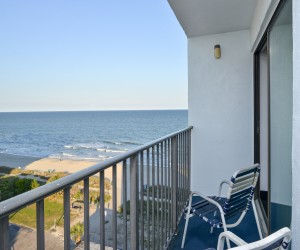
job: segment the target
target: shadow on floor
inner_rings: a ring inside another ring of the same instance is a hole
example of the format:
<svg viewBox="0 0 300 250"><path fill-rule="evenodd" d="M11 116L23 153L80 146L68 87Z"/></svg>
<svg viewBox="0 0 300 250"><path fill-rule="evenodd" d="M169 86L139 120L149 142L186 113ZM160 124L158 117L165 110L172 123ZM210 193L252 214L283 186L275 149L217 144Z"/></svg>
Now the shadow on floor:
<svg viewBox="0 0 300 250"><path fill-rule="evenodd" d="M194 216L190 218L185 243L184 249L198 249L200 250L210 248L216 248L217 246L218 238L220 233L223 232L223 229L214 229L214 233L210 234L210 225L198 217ZM252 207L252 205L240 225L235 228L229 230L244 240L249 243L254 241L259 240L259 236ZM179 223L178 230L178 234L172 240L170 245L168 249L181 249L181 243L184 229L185 221L182 217ZM236 218L231 218L228 222L229 224L236 221ZM233 247L233 243L231 247Z"/></svg>

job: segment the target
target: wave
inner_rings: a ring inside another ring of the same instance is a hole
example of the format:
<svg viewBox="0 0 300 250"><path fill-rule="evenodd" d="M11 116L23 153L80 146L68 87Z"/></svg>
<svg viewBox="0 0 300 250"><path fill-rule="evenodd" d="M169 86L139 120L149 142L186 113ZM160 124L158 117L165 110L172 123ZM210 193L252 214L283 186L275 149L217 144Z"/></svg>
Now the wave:
<svg viewBox="0 0 300 250"><path fill-rule="evenodd" d="M123 153L128 151L128 149L115 149L101 148L97 148L97 151L103 152L114 153Z"/></svg>
<svg viewBox="0 0 300 250"><path fill-rule="evenodd" d="M78 157L75 155L66 153L62 153L62 156L65 157Z"/></svg>
<svg viewBox="0 0 300 250"><path fill-rule="evenodd" d="M102 152L113 153L123 153L128 151L128 149L119 147L111 147L100 144L77 144L73 145L65 145L64 147L65 149L74 150L93 150ZM115 145L117 145L116 142Z"/></svg>
<svg viewBox="0 0 300 250"><path fill-rule="evenodd" d="M141 145L143 144L136 141L119 141L115 142L117 141L104 140L103 143L115 145L125 145L123 144L132 145Z"/></svg>
<svg viewBox="0 0 300 250"><path fill-rule="evenodd" d="M132 145L141 145L143 144L136 141L122 141L122 143Z"/></svg>
<svg viewBox="0 0 300 250"><path fill-rule="evenodd" d="M108 140L104 140L103 143L107 144L118 145L123 145L123 143L121 142L117 142Z"/></svg>
<svg viewBox="0 0 300 250"><path fill-rule="evenodd" d="M98 158L103 159L109 159L113 157L109 156L98 155Z"/></svg>
<svg viewBox="0 0 300 250"><path fill-rule="evenodd" d="M49 156L49 158L56 159L60 159L62 160L67 159L72 160L85 161L85 160L98 162L100 160L98 156L92 157L85 157L77 155L70 154L64 153L60 154L53 154Z"/></svg>
<svg viewBox="0 0 300 250"><path fill-rule="evenodd" d="M64 148L69 149L77 150L84 149L96 149L96 148L92 146L78 145L70 146L72 145L68 145L64 146Z"/></svg>

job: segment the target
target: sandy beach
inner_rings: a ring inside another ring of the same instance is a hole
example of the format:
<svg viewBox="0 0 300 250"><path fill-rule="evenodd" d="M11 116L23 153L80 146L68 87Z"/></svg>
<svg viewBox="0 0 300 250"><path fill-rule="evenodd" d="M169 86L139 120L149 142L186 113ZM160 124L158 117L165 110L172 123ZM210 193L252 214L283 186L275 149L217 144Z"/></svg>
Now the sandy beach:
<svg viewBox="0 0 300 250"><path fill-rule="evenodd" d="M98 163L94 161L76 160L65 159L47 158L42 158L27 165L25 168L30 170L45 171L49 171L49 170L57 172L64 172L73 173L93 165L97 164Z"/></svg>
<svg viewBox="0 0 300 250"><path fill-rule="evenodd" d="M73 173L83 169L90 166L97 164L97 161L77 160L66 159L48 158L50 157L43 158L17 155L0 153L0 166L4 166L12 168L16 168L20 167L24 169L34 170L41 171L46 171L51 170L57 172L64 172Z"/></svg>

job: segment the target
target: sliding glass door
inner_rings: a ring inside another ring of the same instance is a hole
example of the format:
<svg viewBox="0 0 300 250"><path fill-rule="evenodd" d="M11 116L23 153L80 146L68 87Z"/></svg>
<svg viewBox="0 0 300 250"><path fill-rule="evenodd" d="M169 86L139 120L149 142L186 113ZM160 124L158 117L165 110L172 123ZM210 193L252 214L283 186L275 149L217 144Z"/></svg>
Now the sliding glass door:
<svg viewBox="0 0 300 250"><path fill-rule="evenodd" d="M262 213L267 225L269 234L285 226L290 226L291 219L292 173L291 161L292 157L292 68L292 0L282 1L273 19L259 48L255 54L255 161L261 163L261 175L259 189L259 197Z"/></svg>

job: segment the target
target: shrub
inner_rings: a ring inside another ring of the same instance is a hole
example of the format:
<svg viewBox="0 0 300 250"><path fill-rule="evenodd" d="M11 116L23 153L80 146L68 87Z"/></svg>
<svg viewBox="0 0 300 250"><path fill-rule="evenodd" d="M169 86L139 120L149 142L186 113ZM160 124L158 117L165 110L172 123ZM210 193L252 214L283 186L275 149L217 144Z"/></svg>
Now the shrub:
<svg viewBox="0 0 300 250"><path fill-rule="evenodd" d="M81 240L81 238L84 232L84 227L83 223L80 222L71 227L71 238L77 245Z"/></svg>
<svg viewBox="0 0 300 250"><path fill-rule="evenodd" d="M36 181L35 179L31 181L31 189L34 189L40 186L40 185L37 180Z"/></svg>

